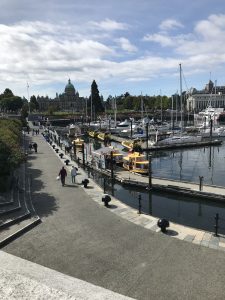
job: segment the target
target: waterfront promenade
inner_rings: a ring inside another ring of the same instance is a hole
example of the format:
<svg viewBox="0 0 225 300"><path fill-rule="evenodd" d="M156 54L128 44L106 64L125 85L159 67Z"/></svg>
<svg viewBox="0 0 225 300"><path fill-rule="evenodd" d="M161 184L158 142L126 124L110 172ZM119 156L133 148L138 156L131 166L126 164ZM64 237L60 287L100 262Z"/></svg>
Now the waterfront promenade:
<svg viewBox="0 0 225 300"><path fill-rule="evenodd" d="M155 219L149 216L140 216L133 210L113 199L111 209L104 207L101 201L102 190L90 180L90 187L86 190L79 184L86 176L80 171L75 185L71 184L70 178L67 178L65 187L61 186L60 182L55 179L63 162L42 136L29 137L38 143L38 153L33 153L29 155L27 166L28 173L32 175L33 202L38 215L42 219L42 223L2 249L4 251L35 263L93 284L136 299L223 299L225 295L224 289L225 271L225 252L214 249L215 242L212 236L204 232L199 232L196 244L183 241L177 227L171 227L171 235L177 231L177 239L158 232ZM201 246L201 241L208 241L208 247ZM187 228L189 240L193 229ZM110 299L103 295L100 299Z"/></svg>

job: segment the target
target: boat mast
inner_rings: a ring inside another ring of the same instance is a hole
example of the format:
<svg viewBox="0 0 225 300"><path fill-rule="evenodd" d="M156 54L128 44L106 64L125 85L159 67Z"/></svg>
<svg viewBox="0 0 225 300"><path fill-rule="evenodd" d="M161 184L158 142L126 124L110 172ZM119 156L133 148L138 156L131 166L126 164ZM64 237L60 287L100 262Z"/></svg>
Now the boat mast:
<svg viewBox="0 0 225 300"><path fill-rule="evenodd" d="M163 120L162 115L162 102L161 89L160 90L160 95L161 109L161 124L162 122L162 118Z"/></svg>
<svg viewBox="0 0 225 300"><path fill-rule="evenodd" d="M117 109L116 96L114 98L114 124L115 122L114 126L116 129L117 125L116 127L117 121Z"/></svg>
<svg viewBox="0 0 225 300"><path fill-rule="evenodd" d="M181 114L181 118L180 116L181 122L181 134L183 130L183 105L182 101L183 103L182 98L182 73L181 75L182 70L181 67L181 63L179 64L180 74L180 98Z"/></svg>
<svg viewBox="0 0 225 300"><path fill-rule="evenodd" d="M143 106L143 102L142 91L141 93L141 118L143 121L143 110L144 110Z"/></svg>

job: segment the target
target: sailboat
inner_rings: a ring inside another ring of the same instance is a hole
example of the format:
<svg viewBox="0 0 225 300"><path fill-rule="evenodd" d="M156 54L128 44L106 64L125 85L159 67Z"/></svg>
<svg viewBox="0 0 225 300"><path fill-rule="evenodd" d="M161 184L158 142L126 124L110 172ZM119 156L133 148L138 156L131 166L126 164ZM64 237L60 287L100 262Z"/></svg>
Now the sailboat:
<svg viewBox="0 0 225 300"><path fill-rule="evenodd" d="M181 110L181 131L179 134L171 136L165 139L161 140L157 142L157 145L170 145L183 144L200 142L202 140L202 136L198 135L188 135L183 133L183 112L182 93L182 73L181 64L179 64L180 76L180 92Z"/></svg>

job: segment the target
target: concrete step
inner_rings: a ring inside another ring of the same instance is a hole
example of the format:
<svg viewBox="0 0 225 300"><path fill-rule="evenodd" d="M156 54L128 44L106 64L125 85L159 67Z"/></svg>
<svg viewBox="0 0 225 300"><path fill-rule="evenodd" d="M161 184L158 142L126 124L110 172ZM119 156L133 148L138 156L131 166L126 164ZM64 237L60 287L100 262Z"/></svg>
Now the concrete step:
<svg viewBox="0 0 225 300"><path fill-rule="evenodd" d="M4 247L6 245L12 241L28 231L40 223L41 223L41 219L37 216L27 216L26 219L22 219L22 216L20 222L18 217L16 224L12 224L6 229L0 231L0 248Z"/></svg>

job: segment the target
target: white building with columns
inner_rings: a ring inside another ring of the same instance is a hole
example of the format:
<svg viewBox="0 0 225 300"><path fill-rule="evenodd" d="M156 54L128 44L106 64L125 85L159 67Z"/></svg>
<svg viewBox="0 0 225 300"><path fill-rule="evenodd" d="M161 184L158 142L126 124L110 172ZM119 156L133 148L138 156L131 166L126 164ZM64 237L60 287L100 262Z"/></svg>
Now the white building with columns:
<svg viewBox="0 0 225 300"><path fill-rule="evenodd" d="M190 112L198 112L204 109L208 106L211 105L212 107L221 108L225 108L225 86L218 86L214 85L212 81L210 80L208 84L206 84L205 89L199 91L194 88L192 88L188 94L187 99L187 110Z"/></svg>

